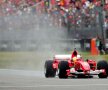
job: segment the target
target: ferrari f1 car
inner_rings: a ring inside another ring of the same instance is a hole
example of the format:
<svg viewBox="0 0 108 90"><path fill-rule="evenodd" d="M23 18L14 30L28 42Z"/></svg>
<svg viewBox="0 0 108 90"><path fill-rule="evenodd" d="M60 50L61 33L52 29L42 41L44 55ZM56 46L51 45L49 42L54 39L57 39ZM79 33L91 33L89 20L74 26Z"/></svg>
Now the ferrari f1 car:
<svg viewBox="0 0 108 90"><path fill-rule="evenodd" d="M80 56L82 55L79 55L77 50L74 50L71 55L55 55L53 59L54 60L48 60L45 62L44 69L45 76L46 78L58 76L60 78L77 77L75 78L80 77L80 78L83 77L93 77L94 75L98 75L99 78L107 78L108 76L108 63L104 60L99 61L97 62L94 60L89 59L85 60Z"/></svg>

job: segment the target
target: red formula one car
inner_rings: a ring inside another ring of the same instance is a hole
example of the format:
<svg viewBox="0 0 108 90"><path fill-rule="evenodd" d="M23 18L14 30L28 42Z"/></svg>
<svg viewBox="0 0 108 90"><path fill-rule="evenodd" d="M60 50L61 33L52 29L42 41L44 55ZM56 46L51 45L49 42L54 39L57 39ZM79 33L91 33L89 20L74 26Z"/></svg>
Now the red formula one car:
<svg viewBox="0 0 108 90"><path fill-rule="evenodd" d="M78 53L75 49L72 53L72 55L55 55L53 60L48 60L45 62L44 73L45 71L45 76L46 78L51 77L55 77L57 74L59 78L77 77L81 77L79 78L86 77L93 77L93 75L98 75L99 78L107 78L108 74L108 63L106 61L102 60L97 63L95 60L87 59L88 60L83 60L83 58Z"/></svg>

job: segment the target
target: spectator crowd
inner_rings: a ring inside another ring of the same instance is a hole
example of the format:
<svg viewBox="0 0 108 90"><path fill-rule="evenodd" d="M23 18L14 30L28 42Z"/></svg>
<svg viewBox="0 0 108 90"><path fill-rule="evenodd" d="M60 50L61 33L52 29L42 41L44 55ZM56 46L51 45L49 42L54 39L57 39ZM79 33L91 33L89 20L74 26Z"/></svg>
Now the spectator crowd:
<svg viewBox="0 0 108 90"><path fill-rule="evenodd" d="M45 4L44 7L49 13L50 12L58 14L58 9L57 9L58 7L56 6L60 6L61 9L61 6L63 10L64 7L66 11L67 10L70 13L74 14L76 10L77 12L78 10L85 14L86 16L86 23L87 21L86 25L87 23L87 27L89 23L88 22L92 19L97 18L95 17L97 13L98 14L97 12L93 12L92 14L92 18L88 17L90 16L90 11L94 11L92 10L96 7L104 6L103 7L103 9L105 12L105 18L104 22L106 27L108 24L108 0L105 0L104 5L102 5L102 1L104 0L1 0L0 1L0 16L8 15L12 14L21 13L21 11L29 11L32 9L28 8L37 4L35 3L38 3L42 1L46 2L46 1L48 2L43 4ZM81 19L80 21L81 16L78 14L80 13L76 14L77 18L77 20L76 20L77 22L73 21L72 23L77 23L77 24L81 23ZM45 5L48 6L47 9L46 9ZM60 11L62 12L62 10Z"/></svg>

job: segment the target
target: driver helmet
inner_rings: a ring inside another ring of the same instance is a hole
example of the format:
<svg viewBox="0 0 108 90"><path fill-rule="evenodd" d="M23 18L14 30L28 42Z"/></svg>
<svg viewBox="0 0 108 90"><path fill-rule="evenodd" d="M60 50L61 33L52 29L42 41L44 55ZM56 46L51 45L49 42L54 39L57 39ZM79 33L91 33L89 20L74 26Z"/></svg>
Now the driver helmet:
<svg viewBox="0 0 108 90"><path fill-rule="evenodd" d="M73 57L73 58L74 63L77 59L77 57Z"/></svg>

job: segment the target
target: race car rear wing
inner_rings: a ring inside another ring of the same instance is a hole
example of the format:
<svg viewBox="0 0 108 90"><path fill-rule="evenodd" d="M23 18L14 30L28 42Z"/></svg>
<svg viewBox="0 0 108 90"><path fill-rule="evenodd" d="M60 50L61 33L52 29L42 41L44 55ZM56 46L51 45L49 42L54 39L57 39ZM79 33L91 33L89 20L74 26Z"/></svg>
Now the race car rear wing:
<svg viewBox="0 0 108 90"><path fill-rule="evenodd" d="M69 55L56 55L55 54L54 59L61 60L70 60L71 58L71 54L67 54Z"/></svg>

